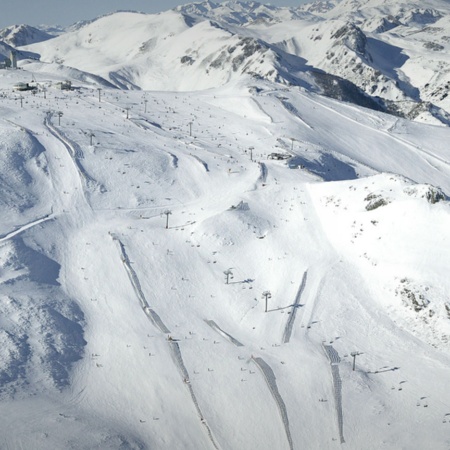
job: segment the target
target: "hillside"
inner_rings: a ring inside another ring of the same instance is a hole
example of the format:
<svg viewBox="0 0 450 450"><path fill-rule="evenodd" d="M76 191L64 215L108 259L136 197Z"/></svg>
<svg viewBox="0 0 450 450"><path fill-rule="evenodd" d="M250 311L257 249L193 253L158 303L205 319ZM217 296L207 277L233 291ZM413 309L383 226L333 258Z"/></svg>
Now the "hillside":
<svg viewBox="0 0 450 450"><path fill-rule="evenodd" d="M120 13L102 17L60 37L21 48L41 58L20 60L20 70L0 70L1 107L0 138L1 197L0 250L0 448L152 449L399 449L450 448L450 396L446 385L450 374L449 229L450 160L448 150L450 128L427 112L414 121L378 110L387 104L363 95L363 88L314 68L308 40L281 38L299 26L323 35L324 50L343 22L327 18L333 5L315 5L321 13L298 9L206 2L155 15ZM342 96L375 102L369 108L321 94L329 82ZM14 92L13 85L32 80L36 91ZM71 80L72 90L57 90L58 81ZM113 37L106 31L114 26L118 31Z"/></svg>

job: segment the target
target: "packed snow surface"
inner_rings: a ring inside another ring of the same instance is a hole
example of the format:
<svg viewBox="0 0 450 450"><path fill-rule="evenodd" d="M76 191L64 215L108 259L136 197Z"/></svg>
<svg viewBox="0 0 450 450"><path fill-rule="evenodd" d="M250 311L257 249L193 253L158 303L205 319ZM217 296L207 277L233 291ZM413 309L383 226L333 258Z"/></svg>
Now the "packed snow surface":
<svg viewBox="0 0 450 450"><path fill-rule="evenodd" d="M450 299L450 213L447 195L450 191L450 128L410 121L321 96L300 86L288 86L245 75L197 91L124 90L107 83L98 70L28 60L21 63L21 70L0 70L0 168L2 220L0 226L0 449L230 449L448 449L450 445ZM14 92L13 84L33 81L36 91ZM57 82L71 80L73 90L56 90ZM171 11L169 27L185 27ZM146 25L134 16L129 29ZM214 40L224 31L214 29ZM95 62L82 59L83 67Z"/></svg>

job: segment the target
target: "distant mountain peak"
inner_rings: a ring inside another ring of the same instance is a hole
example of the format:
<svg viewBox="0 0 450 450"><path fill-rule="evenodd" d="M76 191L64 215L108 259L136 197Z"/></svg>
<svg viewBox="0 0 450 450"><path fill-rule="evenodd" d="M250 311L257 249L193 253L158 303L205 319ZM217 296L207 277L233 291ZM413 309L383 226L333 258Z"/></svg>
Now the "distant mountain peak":
<svg viewBox="0 0 450 450"><path fill-rule="evenodd" d="M19 25L13 25L0 30L0 40L12 46L13 47L17 47L36 43L44 41L53 38L54 36L36 28L25 24L21 24Z"/></svg>
<svg viewBox="0 0 450 450"><path fill-rule="evenodd" d="M206 1L193 3L176 7L175 10L186 14L198 16L208 19L212 19L233 25L241 26L253 23L262 22L277 23L283 20L301 19L307 11L300 8L290 7L279 7L268 4L264 4L253 1L225 1L221 3L215 3L208 0Z"/></svg>

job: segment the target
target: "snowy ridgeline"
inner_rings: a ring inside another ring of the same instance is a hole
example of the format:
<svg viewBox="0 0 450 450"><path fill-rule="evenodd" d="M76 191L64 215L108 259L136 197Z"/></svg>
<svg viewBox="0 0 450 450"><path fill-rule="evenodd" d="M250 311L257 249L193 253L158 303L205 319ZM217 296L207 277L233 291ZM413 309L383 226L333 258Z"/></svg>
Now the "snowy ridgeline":
<svg viewBox="0 0 450 450"><path fill-rule="evenodd" d="M204 2L189 4L158 14L147 14L123 11L78 23L66 29L44 27L40 30L26 25L10 26L0 31L0 64L4 63L13 49L21 67L33 64L36 71L56 70L59 76L126 89L199 91L224 85L245 75L279 83L286 86L297 86L354 104L423 122L450 125L449 75L450 27L448 2L441 0L400 2L396 0L343 0L308 4L290 8L265 5L254 2Z"/></svg>
<svg viewBox="0 0 450 450"><path fill-rule="evenodd" d="M450 315L448 267L450 169L448 128L417 123L322 97L303 89L244 76L221 87L199 92L126 91L95 84L101 65L89 74L53 64L30 62L21 71L0 71L2 121L0 125L0 400L0 448L203 449L261 449L340 448L343 443L350 449L448 448L450 435L449 358ZM36 92L12 93L13 84L38 79ZM70 77L74 90L55 90L56 82Z"/></svg>

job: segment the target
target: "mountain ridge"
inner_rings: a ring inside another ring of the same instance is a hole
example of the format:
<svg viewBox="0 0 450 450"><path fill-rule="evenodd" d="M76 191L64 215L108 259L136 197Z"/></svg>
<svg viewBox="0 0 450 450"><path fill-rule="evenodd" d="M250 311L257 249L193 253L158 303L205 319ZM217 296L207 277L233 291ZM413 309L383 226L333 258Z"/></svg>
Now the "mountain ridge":
<svg viewBox="0 0 450 450"><path fill-rule="evenodd" d="M89 62L100 58L102 71L94 73L121 87L179 90L199 90L221 85L241 74L247 74L294 85L304 85L304 71L320 72L321 76L330 75L328 86L332 86L332 80L345 80L361 91L359 96L372 99L365 103L376 105L386 111L414 119L446 124L450 103L441 93L443 84L450 80L450 66L444 57L450 49L444 37L447 29L450 36L450 22L437 10L424 7L406 10L400 3L375 1L357 2L358 10L353 11L354 2L343 1L336 4L325 13L309 13L303 8L273 7L253 2L193 3L175 8L171 11L154 15L120 11L77 26L61 37L34 44L23 48L38 54L43 62L59 62L92 73L95 65ZM441 80L414 81L413 72L427 73L425 64L441 66ZM315 78L309 74L310 87L333 97L336 93L310 82ZM140 26L136 28L119 26L120 17L127 17ZM217 23L225 35L216 34L208 43L201 36L214 36L213 30ZM229 51L236 48L236 38L241 42L242 54L233 56ZM174 74L186 69L189 74L182 83ZM116 30L116 37L106 34L111 27ZM436 27L431 30L430 26L439 22L446 26L442 28ZM266 60L264 54L270 48L273 55ZM441 44L437 43L436 33L442 34ZM250 48L243 43L256 39ZM433 31L433 42L425 37ZM417 53L418 42L424 50ZM229 44L224 45L228 33ZM436 7L440 2L429 2ZM262 53L258 53L263 47L267 49Z"/></svg>

